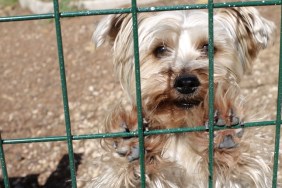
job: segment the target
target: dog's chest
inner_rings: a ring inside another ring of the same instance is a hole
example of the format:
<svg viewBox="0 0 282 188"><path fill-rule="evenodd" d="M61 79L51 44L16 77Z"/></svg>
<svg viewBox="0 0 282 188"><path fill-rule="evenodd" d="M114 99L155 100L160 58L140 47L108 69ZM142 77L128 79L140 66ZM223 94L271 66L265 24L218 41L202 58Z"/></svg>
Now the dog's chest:
<svg viewBox="0 0 282 188"><path fill-rule="evenodd" d="M184 137L186 136L174 136L172 137L171 137L166 146L166 148L164 152L164 157L173 162L175 162L187 171L188 174L200 173L199 169L199 165L201 165L202 157L195 153L190 146L189 142L190 141Z"/></svg>

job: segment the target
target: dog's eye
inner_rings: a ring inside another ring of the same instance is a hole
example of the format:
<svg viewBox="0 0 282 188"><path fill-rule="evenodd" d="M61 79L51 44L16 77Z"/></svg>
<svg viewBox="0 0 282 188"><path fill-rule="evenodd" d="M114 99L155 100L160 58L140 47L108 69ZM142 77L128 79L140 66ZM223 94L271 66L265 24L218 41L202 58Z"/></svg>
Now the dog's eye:
<svg viewBox="0 0 282 188"><path fill-rule="evenodd" d="M202 48L202 50L203 52L208 53L208 44L204 44Z"/></svg>
<svg viewBox="0 0 282 188"><path fill-rule="evenodd" d="M161 45L161 46L156 47L154 51L153 52L155 56L155 57L160 58L161 58L168 55L169 50L168 49L165 45Z"/></svg>
<svg viewBox="0 0 282 188"><path fill-rule="evenodd" d="M200 49L202 57L203 56L208 56L209 46L208 44L204 44ZM216 52L216 48L214 46L214 54Z"/></svg>

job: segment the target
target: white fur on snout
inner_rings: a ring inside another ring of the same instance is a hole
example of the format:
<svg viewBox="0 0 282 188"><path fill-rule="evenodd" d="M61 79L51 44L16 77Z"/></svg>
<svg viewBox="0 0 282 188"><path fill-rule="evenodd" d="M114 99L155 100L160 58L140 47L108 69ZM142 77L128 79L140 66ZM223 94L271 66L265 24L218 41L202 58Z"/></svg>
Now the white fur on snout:
<svg viewBox="0 0 282 188"><path fill-rule="evenodd" d="M198 52L194 43L192 42L190 33L188 29L186 29L182 31L180 36L179 39L178 47L176 50L176 56L175 67L180 68L184 68L188 66L194 61L192 60L198 59L196 58L200 56L199 50Z"/></svg>

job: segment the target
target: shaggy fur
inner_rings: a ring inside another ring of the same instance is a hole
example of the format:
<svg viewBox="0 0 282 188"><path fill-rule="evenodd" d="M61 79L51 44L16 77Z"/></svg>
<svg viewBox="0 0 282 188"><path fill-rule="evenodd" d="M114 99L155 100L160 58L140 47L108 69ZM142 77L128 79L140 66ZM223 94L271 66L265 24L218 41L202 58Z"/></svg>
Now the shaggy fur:
<svg viewBox="0 0 282 188"><path fill-rule="evenodd" d="M184 11L145 13L138 14L138 24L142 98L144 128L149 130L207 125L208 117L208 17L207 11ZM255 8L236 8L220 9L214 16L214 91L215 124L219 126L229 126L238 125L242 122L255 120L247 114L247 109L238 84L245 73L251 70L252 65L260 50L266 48L271 41L275 25L261 16ZM146 186L152 188L179 188L192 187L203 188L207 187L209 174L208 169L208 132L195 132L189 133L145 136ZM269 145L259 128L252 129L233 129L229 129L215 132L214 145L214 187L219 188L224 187L235 188L258 187L265 188L271 186L271 156L264 151ZM136 102L132 26L132 18L130 14L109 15L99 24L93 38L97 47L101 45L108 39L113 42L113 53L115 70L122 86L127 95L130 108L120 105L114 108L106 121L105 132L127 132L137 130ZM101 159L103 168L100 175L94 178L89 187L140 187L140 178L138 154L138 137L131 138L121 138L105 139L103 145L110 151Z"/></svg>

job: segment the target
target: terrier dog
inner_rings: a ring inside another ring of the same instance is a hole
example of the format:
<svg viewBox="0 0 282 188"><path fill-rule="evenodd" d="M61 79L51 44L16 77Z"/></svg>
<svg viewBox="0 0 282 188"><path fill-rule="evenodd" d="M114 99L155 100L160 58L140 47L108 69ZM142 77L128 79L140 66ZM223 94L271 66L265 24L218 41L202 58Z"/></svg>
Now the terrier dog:
<svg viewBox="0 0 282 188"><path fill-rule="evenodd" d="M138 14L138 26L141 80L142 104L144 130L149 130L200 126L204 125L208 126L208 109L209 94L208 71L209 67L208 54L209 49L208 30L208 15L206 11L190 10L188 11L180 11L145 13ZM214 16L214 107L215 111L214 125L231 127L251 120L247 113L244 100L240 93L239 83L245 73L251 70L254 61L261 50L267 47L273 38L274 24L261 16L255 8L227 8L218 10ZM163 188L207 187L209 175L208 166L208 132L193 132L191 133L153 135L145 136L145 144L146 186L152 188ZM263 188L270 187L272 174L269 165L271 161L269 154L265 153L265 141L258 128L251 129L252 133L246 129L225 129L214 132L214 166L213 183L216 188L227 187L231 188L238 187L259 187ZM106 120L105 133L137 131L136 93L135 91L134 56L132 26L132 14L122 14L120 15L109 15L98 25L93 37L95 43L98 48L108 39L113 43L113 49L114 67L123 89L127 95L127 100L130 107L119 104L111 113ZM93 179L90 187L140 187L139 153L138 140L137 136L129 138L119 138L105 139L102 145L109 149L107 154L102 157L101 174Z"/></svg>

